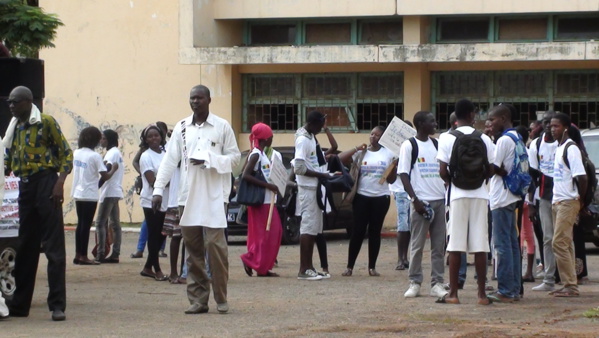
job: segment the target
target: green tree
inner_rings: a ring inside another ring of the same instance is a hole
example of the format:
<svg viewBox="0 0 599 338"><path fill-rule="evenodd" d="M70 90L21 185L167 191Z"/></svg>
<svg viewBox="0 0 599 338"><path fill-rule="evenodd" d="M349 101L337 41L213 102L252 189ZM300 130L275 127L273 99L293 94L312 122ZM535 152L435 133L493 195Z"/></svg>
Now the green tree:
<svg viewBox="0 0 599 338"><path fill-rule="evenodd" d="M54 14L46 13L40 8L36 6L31 6L28 4L36 4L38 1L16 0L0 0L0 41L10 50L13 55L18 56L37 58L39 49L56 46L52 42L56 35L56 31L58 27L63 25L62 21Z"/></svg>

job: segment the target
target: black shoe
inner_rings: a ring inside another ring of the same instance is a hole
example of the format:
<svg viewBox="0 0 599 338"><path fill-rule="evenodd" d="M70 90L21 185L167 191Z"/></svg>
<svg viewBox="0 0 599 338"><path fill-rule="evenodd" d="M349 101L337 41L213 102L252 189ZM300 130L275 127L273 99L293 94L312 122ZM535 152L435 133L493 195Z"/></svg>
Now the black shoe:
<svg viewBox="0 0 599 338"><path fill-rule="evenodd" d="M110 256L110 257L103 259L100 260L101 263L119 263L119 259L118 257Z"/></svg>
<svg viewBox="0 0 599 338"><path fill-rule="evenodd" d="M52 320L55 321L63 321L67 318L66 317L65 313L61 310L53 310L52 313Z"/></svg>
<svg viewBox="0 0 599 338"><path fill-rule="evenodd" d="M9 306L8 305L9 312L9 316L14 317L28 317L29 315L29 313L27 312L23 312L16 310L13 308Z"/></svg>

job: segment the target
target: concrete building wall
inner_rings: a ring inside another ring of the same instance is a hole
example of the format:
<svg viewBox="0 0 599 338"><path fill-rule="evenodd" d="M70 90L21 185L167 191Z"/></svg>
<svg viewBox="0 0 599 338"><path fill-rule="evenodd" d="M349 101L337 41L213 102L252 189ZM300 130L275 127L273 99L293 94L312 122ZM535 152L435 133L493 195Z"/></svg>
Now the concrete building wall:
<svg viewBox="0 0 599 338"><path fill-rule="evenodd" d="M50 12L57 13L66 25L58 30L55 49L42 50L41 56L46 62L46 93L45 110L59 120L68 139L74 147L79 131L88 124L116 129L121 137L121 147L126 165L124 188L127 196L121 205L122 221L140 222L143 218L138 196L133 194L132 187L135 175L130 162L137 151L140 131L149 123L162 120L171 125L191 113L188 104L188 92L192 86L201 83L212 89L212 111L231 122L236 131L242 131L242 75L255 73L400 72L404 74L404 111L406 119L411 120L418 110L431 110L431 71L566 69L599 69L599 43L593 41L563 42L450 44L428 44L432 19L427 15L466 14L539 13L595 11L599 8L599 0L503 2L474 0L454 2L426 0L422 1L376 0L367 2L351 0L328 1L314 0L187 0L171 1L149 0L57 1L41 0L40 5ZM403 17L403 45L362 45L247 47L242 45L245 19L318 18L349 17L362 18L395 15ZM368 133L335 133L341 150L368 141ZM275 133L274 145L293 146L293 133ZM67 199L65 210L67 223L75 223L74 202ZM238 142L241 150L249 148L248 133L238 133ZM393 202L386 221L386 227L394 227L395 210ZM64 191L70 192L70 178Z"/></svg>

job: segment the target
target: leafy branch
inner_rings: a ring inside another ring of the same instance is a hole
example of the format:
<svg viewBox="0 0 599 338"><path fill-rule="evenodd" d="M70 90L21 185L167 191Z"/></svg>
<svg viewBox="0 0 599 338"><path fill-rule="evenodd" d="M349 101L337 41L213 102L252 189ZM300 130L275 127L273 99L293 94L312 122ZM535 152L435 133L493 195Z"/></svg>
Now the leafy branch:
<svg viewBox="0 0 599 338"><path fill-rule="evenodd" d="M27 1L23 0L0 0L0 39L13 54L26 57L37 57L38 49L52 47L56 46L52 43L56 35L57 28L64 25L60 19L54 14L46 13L40 8L27 5Z"/></svg>

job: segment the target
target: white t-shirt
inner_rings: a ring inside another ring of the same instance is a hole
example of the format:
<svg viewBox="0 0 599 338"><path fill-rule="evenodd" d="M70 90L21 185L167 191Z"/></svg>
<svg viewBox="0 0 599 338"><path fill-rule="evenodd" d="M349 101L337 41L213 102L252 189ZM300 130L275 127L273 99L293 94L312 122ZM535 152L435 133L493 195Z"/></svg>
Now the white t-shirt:
<svg viewBox="0 0 599 338"><path fill-rule="evenodd" d="M495 174L490 180L490 207L492 210L510 205L511 204L520 200L520 197L515 195L506 187L502 176ZM498 167L503 167L508 173L512 170L515 153L516 144L508 135L499 137L495 147L495 159L492 163ZM516 130L512 130L508 132L516 137L518 137Z"/></svg>
<svg viewBox="0 0 599 338"><path fill-rule="evenodd" d="M379 184L379 181L387 167L392 163L394 157L392 153L382 146L378 151L373 151L367 150L361 165L357 193L364 196L373 197L378 197L388 195L390 194L389 190L388 183ZM356 152L353 156L353 160L357 161L361 153L362 152Z"/></svg>
<svg viewBox="0 0 599 338"><path fill-rule="evenodd" d="M100 154L89 148L84 147L84 148L75 149L73 157L73 180L71 193L71 197L77 201L98 201L99 195L99 190L98 186L99 178L99 172L106 172L107 169L103 162Z"/></svg>
<svg viewBox="0 0 599 338"><path fill-rule="evenodd" d="M270 169L272 162L270 158L263 152L258 148L254 148L250 154L251 157L254 153L259 155L259 159L256 163L253 170L256 171L260 168L263 175L269 184L273 182L270 179ZM273 193L270 189L265 189L265 195L264 204L270 204L271 198ZM277 151L273 149L272 157L277 156L282 162L282 155Z"/></svg>
<svg viewBox="0 0 599 338"><path fill-rule="evenodd" d="M140 168L143 185L140 195L140 203L143 208L152 208L153 187L149 183L146 178L145 173L151 170L156 175L161 162L166 153L163 149L160 154L150 149L145 150L140 157ZM166 211L169 199L169 187L166 187L162 195L162 203L160 211Z"/></svg>
<svg viewBox="0 0 599 338"><path fill-rule="evenodd" d="M546 176L553 177L553 173L555 162L555 156L557 147L559 142L555 141L549 143L544 140L542 135L543 139L542 138L539 148L541 149L537 149L537 139L532 141L529 146L529 163L530 167L539 171Z"/></svg>
<svg viewBox="0 0 599 338"><path fill-rule="evenodd" d="M581 153L579 149L575 144L568 147L567 156L569 164L569 169L565 164L563 160L563 155L566 144L575 142L569 139L563 144L558 146L555 156L554 171L553 199L551 203L554 203L565 200L573 200L579 197L578 189L572 178L586 174L582 161Z"/></svg>
<svg viewBox="0 0 599 338"><path fill-rule="evenodd" d="M109 197L116 197L122 199L123 195L122 183L124 174L124 164L123 159L121 153L117 147L113 147L107 151L104 157L104 161L108 164L118 163L118 168L111 178L107 181L104 184L100 190L100 202L103 202L104 198Z"/></svg>
<svg viewBox="0 0 599 338"><path fill-rule="evenodd" d="M396 193L394 192L401 193L405 193L405 190L400 178L399 177L399 173L397 173L397 178L394 183L390 184L389 183L389 188L390 192Z"/></svg>
<svg viewBox="0 0 599 338"><path fill-rule="evenodd" d="M479 198L489 200L489 194L487 185L483 183L482 187L472 190L467 190L461 189L452 184L451 191L450 202L462 198ZM449 164L454 143L457 138L449 133L442 133L439 138L439 148L437 156L437 160L441 161L447 164ZM483 134L482 138L487 148L487 155L489 163L494 163L494 146L491 140L487 135ZM463 126L456 129L466 135L473 133L475 129L469 126Z"/></svg>
<svg viewBox="0 0 599 338"><path fill-rule="evenodd" d="M313 135L309 134L303 127L296 132L295 143L295 155L294 160L303 160L308 170L319 172L321 171L316 153L316 141ZM313 187L317 187L318 183L318 178L314 177L310 177L303 175L297 175L296 179L299 186Z"/></svg>
<svg viewBox="0 0 599 338"><path fill-rule="evenodd" d="M420 200L427 201L433 201L445 199L445 192L444 183L439 174L439 163L436 159L437 151L433 142L430 137L425 143L416 138L418 149L417 158L413 168L411 168L412 154L412 143L408 140L404 141L401 147L399 158L398 173L404 173L410 175L410 182L416 195Z"/></svg>

